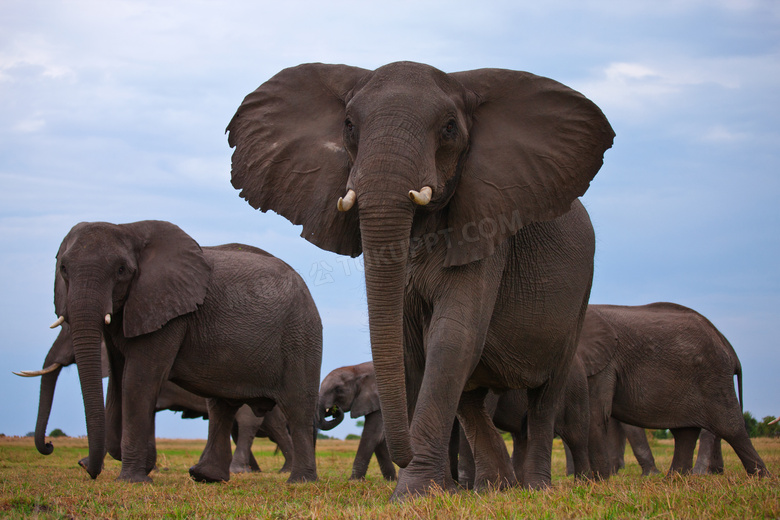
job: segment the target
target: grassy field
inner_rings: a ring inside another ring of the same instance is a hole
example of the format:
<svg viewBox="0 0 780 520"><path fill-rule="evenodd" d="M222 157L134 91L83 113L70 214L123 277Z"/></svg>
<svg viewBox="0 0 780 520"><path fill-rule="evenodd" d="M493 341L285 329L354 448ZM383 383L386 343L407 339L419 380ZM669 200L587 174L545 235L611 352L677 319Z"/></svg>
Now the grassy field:
<svg viewBox="0 0 780 520"><path fill-rule="evenodd" d="M287 485L286 476L277 473L283 462L281 455L274 455L275 445L264 439L256 439L254 451L263 473L233 475L227 484L198 484L189 479L187 469L197 461L205 441L193 440L158 440L158 471L153 472L153 485L130 485L115 481L121 464L107 457L105 471L94 481L75 463L88 452L85 438L55 438L55 452L48 457L38 454L31 438L0 438L0 516L14 518L381 518L557 518L780 518L780 478L748 478L731 448L724 444L725 474L720 476L640 477L640 468L628 449L625 470L607 482L577 482L564 475L564 454L559 440L555 441L553 457L553 487L549 491L531 492L519 489L497 492L438 493L398 505L387 502L395 484L384 481L374 460L365 482L348 481L357 441L324 440L317 443L319 482ZM780 439L754 439L755 446L774 475L780 475ZM673 448L672 440L650 441L660 470L669 467Z"/></svg>

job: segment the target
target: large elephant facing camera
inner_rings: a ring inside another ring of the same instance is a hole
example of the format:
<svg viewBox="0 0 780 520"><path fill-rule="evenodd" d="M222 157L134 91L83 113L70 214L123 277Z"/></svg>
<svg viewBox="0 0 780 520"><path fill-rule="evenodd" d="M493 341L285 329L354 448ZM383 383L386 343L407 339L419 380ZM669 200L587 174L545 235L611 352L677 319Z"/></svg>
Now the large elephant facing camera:
<svg viewBox="0 0 780 520"><path fill-rule="evenodd" d="M317 309L302 279L290 266L262 250L239 244L202 248L176 225L160 221L144 221L128 224L80 223L65 236L56 258L55 305L59 320L69 324L84 401L89 441L89 474L95 479L100 472L106 449L123 464L118 479L136 482L152 480L147 475L155 465L154 428L155 403L163 383L168 380L197 395L208 397L209 437L200 461L189 470L194 479L204 481L228 480L231 458L230 431L237 408L247 403L259 417L277 405L288 419L295 454L289 482L317 479L314 451L314 425L322 351L322 327ZM101 343L104 339L110 367L105 413L101 377ZM106 436L106 432L121 432L121 438Z"/></svg>
<svg viewBox="0 0 780 520"><path fill-rule="evenodd" d="M393 499L426 492L434 485L451 489L447 450L456 413L475 452L477 486L511 484L515 479L505 446L483 405L488 389L529 388L529 447L525 467L526 485L533 488L549 486L554 415L574 352L592 281L594 236L589 217L578 200L602 164L604 151L611 146L614 134L602 112L584 96L552 80L524 72L489 68L448 74L424 64L399 61L373 71L344 65L306 64L281 71L246 97L227 127L232 147L232 184L253 207L277 212L303 227L302 236L323 249L350 256L364 255L370 339L388 445L394 462L402 467Z"/></svg>

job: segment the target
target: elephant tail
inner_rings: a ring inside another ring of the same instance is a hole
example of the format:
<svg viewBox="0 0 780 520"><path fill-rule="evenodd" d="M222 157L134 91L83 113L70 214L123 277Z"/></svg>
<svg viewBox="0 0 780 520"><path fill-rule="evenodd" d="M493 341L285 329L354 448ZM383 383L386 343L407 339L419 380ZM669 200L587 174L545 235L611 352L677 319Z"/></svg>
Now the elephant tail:
<svg viewBox="0 0 780 520"><path fill-rule="evenodd" d="M738 396L740 405L740 409L744 414L743 401L743 395L742 372L742 368L738 359L735 368L735 374L737 377Z"/></svg>

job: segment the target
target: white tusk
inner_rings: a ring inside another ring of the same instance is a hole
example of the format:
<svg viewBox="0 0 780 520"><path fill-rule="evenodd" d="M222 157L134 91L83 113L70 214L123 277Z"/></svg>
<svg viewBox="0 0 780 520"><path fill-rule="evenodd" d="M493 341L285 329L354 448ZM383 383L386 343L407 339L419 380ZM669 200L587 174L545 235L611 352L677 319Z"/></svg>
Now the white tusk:
<svg viewBox="0 0 780 520"><path fill-rule="evenodd" d="M65 321L65 320L64 316L59 316L59 317L55 322L50 325L50 328L54 329L62 325Z"/></svg>
<svg viewBox="0 0 780 520"><path fill-rule="evenodd" d="M111 315L107 313L104 319L106 325L110 325L111 323Z"/></svg>
<svg viewBox="0 0 780 520"><path fill-rule="evenodd" d="M426 205L430 202L432 195L432 189L428 186L424 186L419 192L412 190L409 191L409 196L411 200L417 204L422 206Z"/></svg>
<svg viewBox="0 0 780 520"><path fill-rule="evenodd" d="M31 377L40 376L54 371L62 366L60 363L56 363L56 362L43 369L35 371L30 371L12 372L16 375L23 377Z"/></svg>
<svg viewBox="0 0 780 520"><path fill-rule="evenodd" d="M777 417L777 418L767 424L771 425L775 424L779 422L780 422L780 416Z"/></svg>
<svg viewBox="0 0 780 520"><path fill-rule="evenodd" d="M353 206L356 199L356 195L355 191L350 189L347 192L345 196L339 198L337 205L338 210L342 212L349 211Z"/></svg>

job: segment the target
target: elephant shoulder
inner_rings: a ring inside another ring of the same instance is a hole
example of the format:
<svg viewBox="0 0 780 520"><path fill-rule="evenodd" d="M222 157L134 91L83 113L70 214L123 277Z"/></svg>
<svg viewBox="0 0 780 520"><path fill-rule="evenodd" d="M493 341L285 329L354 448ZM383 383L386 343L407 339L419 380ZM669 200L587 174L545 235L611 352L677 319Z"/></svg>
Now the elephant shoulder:
<svg viewBox="0 0 780 520"><path fill-rule="evenodd" d="M577 354L588 377L598 373L603 370L612 359L617 351L618 341L617 332L610 323L606 313L598 305L590 305L587 310L578 345Z"/></svg>

